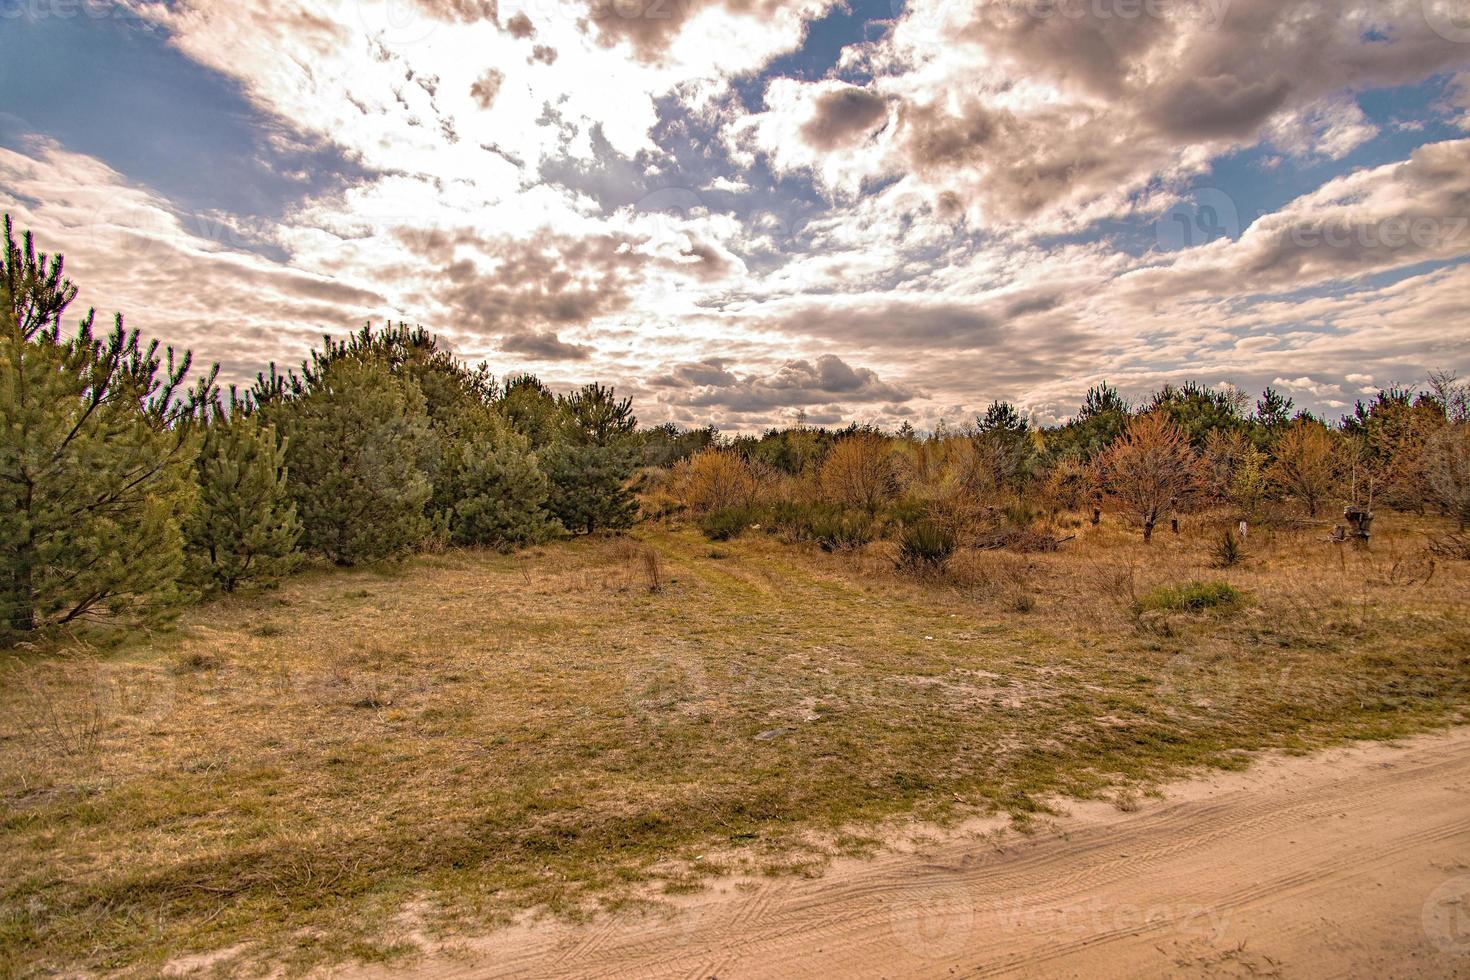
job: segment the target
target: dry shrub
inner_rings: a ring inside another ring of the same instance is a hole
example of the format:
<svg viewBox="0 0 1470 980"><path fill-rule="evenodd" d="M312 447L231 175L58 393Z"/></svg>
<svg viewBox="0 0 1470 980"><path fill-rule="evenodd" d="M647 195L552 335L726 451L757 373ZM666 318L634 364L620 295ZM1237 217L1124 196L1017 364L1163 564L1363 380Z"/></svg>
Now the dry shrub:
<svg viewBox="0 0 1470 980"><path fill-rule="evenodd" d="M1428 550L1437 557L1448 560L1470 561L1470 535L1460 534L1444 534L1430 539Z"/></svg>
<svg viewBox="0 0 1470 980"><path fill-rule="evenodd" d="M1271 479L1306 506L1311 517L1315 518L1320 507L1340 485L1342 468L1338 441L1324 425L1313 420L1303 419L1293 424L1277 443L1275 461L1269 471Z"/></svg>
<svg viewBox="0 0 1470 980"><path fill-rule="evenodd" d="M616 539L612 548L612 555L619 562L620 573L613 587L620 591L639 589L654 593L660 592L665 587L662 563L657 551L652 546L634 539L625 537Z"/></svg>
<svg viewBox="0 0 1470 980"><path fill-rule="evenodd" d="M1085 461L1076 457L1070 456L1061 459L1048 471L1042 492L1049 508L1054 512L1074 512L1093 499L1097 489L1097 474L1095 469Z"/></svg>
<svg viewBox="0 0 1470 980"><path fill-rule="evenodd" d="M1435 501L1458 522L1461 532L1470 524L1470 422L1445 426L1428 439L1423 456L1423 466L1427 485Z"/></svg>
<svg viewBox="0 0 1470 980"><path fill-rule="evenodd" d="M733 451L711 447L675 466L672 482L672 495L694 514L702 514L751 506L756 500L760 484L757 473L745 459Z"/></svg>
<svg viewBox="0 0 1470 980"><path fill-rule="evenodd" d="M871 513L897 496L899 486L897 462L886 437L870 433L861 433L841 440L832 449L820 470L820 487L826 499L846 507L865 510Z"/></svg>

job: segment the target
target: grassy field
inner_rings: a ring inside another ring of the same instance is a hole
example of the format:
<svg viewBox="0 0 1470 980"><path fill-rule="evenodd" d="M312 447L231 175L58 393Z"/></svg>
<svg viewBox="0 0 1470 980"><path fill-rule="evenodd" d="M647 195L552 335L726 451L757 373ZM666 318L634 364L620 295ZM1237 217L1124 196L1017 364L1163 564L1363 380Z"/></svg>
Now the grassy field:
<svg viewBox="0 0 1470 980"><path fill-rule="evenodd" d="M755 536L713 546L691 531L646 527L630 540L579 539L516 556L459 552L420 558L392 570L309 571L273 593L193 609L173 632L105 651L72 645L12 653L0 674L0 975L120 968L146 974L187 953L232 948L237 966L409 955L416 935L487 927L529 908L576 916L694 888L709 874L815 873L828 855L872 848L886 819L1010 812L1024 825L1060 796L1106 796L1126 807L1152 784L1197 765L1240 766L1254 748L1306 749L1347 737L1392 737L1470 717L1470 565L1429 566L1414 522L1387 515L1372 553L1341 551L1316 530L1256 539L1244 566L1209 569L1206 532L1164 535L1149 549L1119 528L1082 528L1060 554L962 554L946 581L900 578L880 545L862 554L826 555ZM1237 591L1183 588L1193 581L1224 582Z"/></svg>

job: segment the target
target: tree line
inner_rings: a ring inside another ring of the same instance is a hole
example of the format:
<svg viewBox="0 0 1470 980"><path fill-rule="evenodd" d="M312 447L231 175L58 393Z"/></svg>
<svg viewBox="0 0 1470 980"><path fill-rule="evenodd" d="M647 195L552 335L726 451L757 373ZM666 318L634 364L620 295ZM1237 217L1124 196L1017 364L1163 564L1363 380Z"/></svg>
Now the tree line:
<svg viewBox="0 0 1470 980"><path fill-rule="evenodd" d="M1062 425L1037 427L1013 405L996 401L970 425L922 434L905 425L895 435L857 424L838 431L798 425L716 443L669 469L649 495L656 508L693 516L713 539L728 537L756 525L831 548L888 535L941 556L964 543L1052 541L1039 529L1064 512L1089 514L1095 524L1106 511L1126 518L1150 541L1160 523L1173 524L1182 513L1213 508L1250 520L1298 511L1304 520L1318 519L1334 503L1378 504L1417 511L1438 510L1465 526L1470 520L1470 389L1451 374L1436 374L1422 390L1396 386L1382 391L1334 425L1296 409L1291 399L1268 387L1254 403L1237 389L1170 384L1135 407L1106 383L1090 389L1076 415Z"/></svg>
<svg viewBox="0 0 1470 980"><path fill-rule="evenodd" d="M630 480L649 451L677 452L683 432L642 438L629 400L596 383L560 396L529 374L496 381L485 367L467 368L424 329L394 323L321 344L297 369L264 371L246 390L219 388L216 368L190 383L191 357L143 340L117 316L110 330L98 329L91 310L69 334L61 323L77 292L59 256L38 253L29 232L17 243L7 216L3 274L0 278L0 556L0 641L13 644L48 626L98 619L147 624L165 619L193 598L271 584L311 556L344 565L379 561L448 544L513 548L559 535L628 527L638 511Z"/></svg>

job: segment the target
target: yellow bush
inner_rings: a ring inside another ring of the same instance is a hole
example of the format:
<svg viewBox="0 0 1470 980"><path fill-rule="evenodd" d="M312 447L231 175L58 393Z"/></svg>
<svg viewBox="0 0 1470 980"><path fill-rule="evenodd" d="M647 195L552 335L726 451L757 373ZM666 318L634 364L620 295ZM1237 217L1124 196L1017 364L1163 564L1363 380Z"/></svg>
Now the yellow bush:
<svg viewBox="0 0 1470 980"><path fill-rule="evenodd" d="M673 479L674 495L693 513L700 514L750 505L755 501L759 486L756 475L749 464L739 455L729 450L711 447L677 465Z"/></svg>

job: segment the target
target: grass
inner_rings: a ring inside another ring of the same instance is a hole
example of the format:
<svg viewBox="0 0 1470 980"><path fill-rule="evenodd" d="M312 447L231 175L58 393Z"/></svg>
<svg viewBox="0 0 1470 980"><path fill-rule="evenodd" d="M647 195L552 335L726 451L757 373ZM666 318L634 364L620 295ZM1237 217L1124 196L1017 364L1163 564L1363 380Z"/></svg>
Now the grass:
<svg viewBox="0 0 1470 980"><path fill-rule="evenodd" d="M1203 582L1195 581L1179 587L1160 587L1139 598L1136 607L1141 612L1159 611L1196 612L1213 609L1229 610L1238 607L1244 600L1242 593L1231 585L1221 582Z"/></svg>
<svg viewBox="0 0 1470 980"><path fill-rule="evenodd" d="M697 530L642 529L637 541L579 540L513 556L465 551L423 557L394 570L307 571L270 595L230 599L192 611L174 632L103 652L78 645L18 652L0 674L0 975L116 969L148 976L179 956L230 948L229 966L393 959L413 953L423 936L494 926L527 909L578 917L695 889L712 874L816 873L830 854L871 848L886 820L1007 812L1024 823L1064 796L1130 798L1194 766L1242 766L1247 749L1308 749L1350 737L1390 738L1465 719L1470 702L1470 565L1425 565L1423 527L1388 517L1373 553L1344 551L1307 534L1255 538L1249 564L1208 574L1212 534L1167 536L1147 549L1119 528L1087 528L1059 554L955 553L942 580L896 573L890 543L833 555L751 534L712 547ZM1189 583L1207 580L1251 597L1226 617L1192 615ZM1135 606L1164 589L1182 590L1154 611L1170 629L1141 629Z"/></svg>

